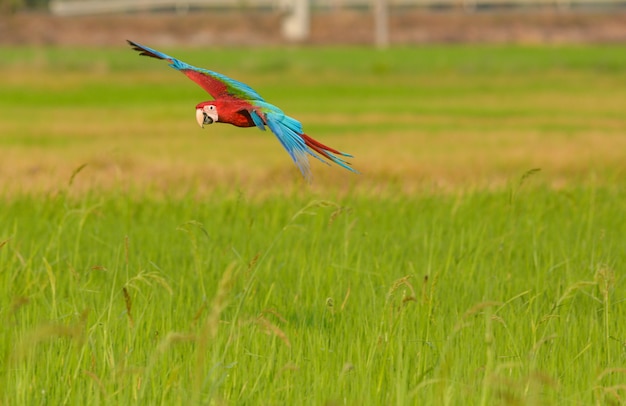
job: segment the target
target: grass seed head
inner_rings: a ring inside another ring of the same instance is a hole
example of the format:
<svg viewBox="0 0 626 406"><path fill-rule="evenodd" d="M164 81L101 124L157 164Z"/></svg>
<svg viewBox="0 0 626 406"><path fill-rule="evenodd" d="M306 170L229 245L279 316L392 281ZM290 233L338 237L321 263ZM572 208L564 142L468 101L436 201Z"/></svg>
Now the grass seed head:
<svg viewBox="0 0 626 406"><path fill-rule="evenodd" d="M126 287L123 287L122 291L123 293L126 311L126 312L131 328L134 327L134 321L132 315L132 300L130 295Z"/></svg>

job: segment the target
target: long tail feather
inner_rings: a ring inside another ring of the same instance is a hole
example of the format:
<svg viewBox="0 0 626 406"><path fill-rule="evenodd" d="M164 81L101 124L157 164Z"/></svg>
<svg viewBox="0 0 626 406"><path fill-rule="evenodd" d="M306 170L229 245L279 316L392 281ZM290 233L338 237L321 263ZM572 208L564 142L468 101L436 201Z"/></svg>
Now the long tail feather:
<svg viewBox="0 0 626 406"><path fill-rule="evenodd" d="M262 117L271 130L277 137L283 146L287 151L306 179L310 182L312 178L309 162L307 155L314 157L322 162L326 164L334 163L354 173L359 173L342 157L351 158L352 155L341 152L333 148L327 146L305 134L303 130L300 122L284 114L279 108L264 102L255 102L255 105L263 109L264 117ZM258 124L259 128L264 129Z"/></svg>
<svg viewBox="0 0 626 406"><path fill-rule="evenodd" d="M339 155L345 157L352 157L352 155L345 153L339 151L333 148L327 146L318 141L303 133L304 134L299 134L304 141L306 146L314 151L318 154L325 158L346 169L355 173L358 173L358 171L351 167L351 163L335 155ZM323 162L329 163L323 159L321 159L310 151L306 151L312 155L319 159Z"/></svg>

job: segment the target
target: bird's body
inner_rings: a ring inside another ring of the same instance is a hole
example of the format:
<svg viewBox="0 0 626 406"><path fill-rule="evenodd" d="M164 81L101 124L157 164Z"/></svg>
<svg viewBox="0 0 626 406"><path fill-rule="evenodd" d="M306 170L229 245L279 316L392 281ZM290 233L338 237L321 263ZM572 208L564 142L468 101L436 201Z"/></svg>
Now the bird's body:
<svg viewBox="0 0 626 406"><path fill-rule="evenodd" d="M219 118L217 122L232 124L238 127L254 127L255 124L249 112L250 104L241 100L217 99L217 100L199 103L196 107L196 110L202 109L207 105L213 105L219 113Z"/></svg>
<svg viewBox="0 0 626 406"><path fill-rule="evenodd" d="M312 156L325 163L333 162L342 167L351 171L356 172L344 158L353 156L329 147L315 140L304 133L300 122L284 114L282 110L264 100L257 92L247 85L219 73L193 66L155 50L128 40L132 47L143 55L168 61L173 68L180 71L199 85L212 96L214 100L202 102L196 105L196 118L200 126L215 123L227 123L239 127L257 127L264 131L268 126L287 151L306 179L310 180L311 176L308 155Z"/></svg>

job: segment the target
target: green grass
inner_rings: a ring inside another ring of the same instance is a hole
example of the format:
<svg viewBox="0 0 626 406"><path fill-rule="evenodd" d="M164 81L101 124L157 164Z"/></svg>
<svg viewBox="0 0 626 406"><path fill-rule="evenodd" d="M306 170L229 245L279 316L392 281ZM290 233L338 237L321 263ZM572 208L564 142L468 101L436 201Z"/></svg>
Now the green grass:
<svg viewBox="0 0 626 406"><path fill-rule="evenodd" d="M232 403L322 404L329 401L352 404L434 403L469 404L515 403L590 404L623 396L624 369L609 372L623 365L625 325L623 285L625 192L586 188L557 191L527 183L515 192L476 192L451 196L432 195L379 199L352 196L333 201L311 201L288 195L257 201L239 198L153 200L117 194L73 200L63 195L47 199L23 197L2 205L1 233L8 241L0 250L3 331L0 343L6 366L1 377L4 402L26 404L50 402L179 404L210 399Z"/></svg>
<svg viewBox="0 0 626 406"><path fill-rule="evenodd" d="M371 191L381 185L379 174L400 183L401 188L413 190L426 184L500 186L532 167L541 167L551 183L583 182L593 173L598 179L624 177L626 93L619 91L626 83L626 58L619 47L487 47L407 47L380 53L363 48L342 48L203 50L165 49L192 63L213 68L253 85L263 96L303 122L307 133L355 156L354 165L366 175L357 180L318 165L314 173L322 185L351 184ZM208 97L199 87L157 60L141 57L125 47L115 49L3 48L0 142L4 155L0 168L10 175L2 188L12 190L25 188L55 190L78 166L88 163L83 176L77 178L77 187L84 189L111 187L163 188L164 183L173 191L190 184L240 186L247 189L260 184L264 191L275 176L297 178L290 161L271 134L221 125L200 129L194 126L193 106Z"/></svg>
<svg viewBox="0 0 626 406"><path fill-rule="evenodd" d="M2 49L0 113L0 175L0 321L0 403L5 404L570 404L619 404L626 401L626 327L624 273L626 267L625 94L626 58L619 47L424 47L378 52L357 48L169 50L172 54L241 79L303 122L310 135L355 155L359 176L321 165L314 166L315 183L308 187L270 134L215 125L198 132L192 107L205 97L201 90L157 61L138 57L125 48L100 50L20 48Z"/></svg>

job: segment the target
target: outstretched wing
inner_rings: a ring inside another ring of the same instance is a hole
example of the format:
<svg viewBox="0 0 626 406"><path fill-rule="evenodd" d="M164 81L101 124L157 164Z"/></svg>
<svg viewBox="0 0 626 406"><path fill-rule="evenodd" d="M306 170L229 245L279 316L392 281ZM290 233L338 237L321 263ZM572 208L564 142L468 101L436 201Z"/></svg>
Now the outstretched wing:
<svg viewBox="0 0 626 406"><path fill-rule="evenodd" d="M166 60L171 67L180 71L199 85L215 99L229 97L239 98L244 100L265 101L254 89L243 83L216 72L205 69L195 67L158 51L129 40L127 40L134 50L139 51L141 55L152 57L158 59Z"/></svg>
<svg viewBox="0 0 626 406"><path fill-rule="evenodd" d="M258 109L249 112L251 117L258 128L265 131L265 124L274 133L280 142L287 151L307 181L311 181L312 176L308 159L308 155L312 156L327 164L332 162L354 173L358 173L343 157L351 158L352 155L341 152L325 145L310 137L304 133L300 122L286 115L277 107L265 102L259 101L255 101L252 105Z"/></svg>

